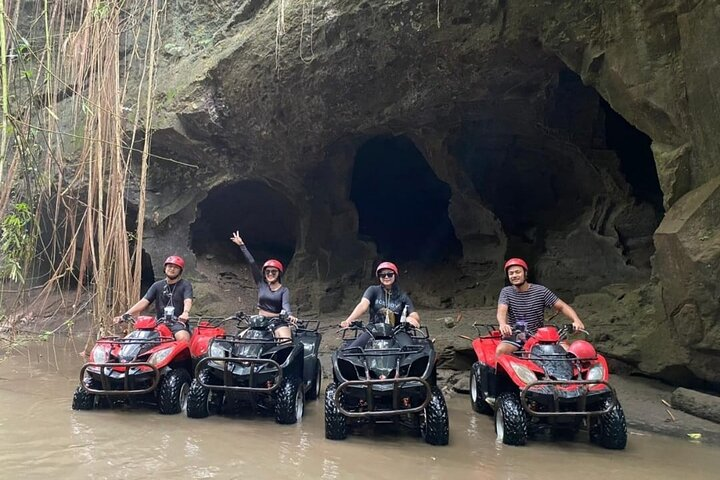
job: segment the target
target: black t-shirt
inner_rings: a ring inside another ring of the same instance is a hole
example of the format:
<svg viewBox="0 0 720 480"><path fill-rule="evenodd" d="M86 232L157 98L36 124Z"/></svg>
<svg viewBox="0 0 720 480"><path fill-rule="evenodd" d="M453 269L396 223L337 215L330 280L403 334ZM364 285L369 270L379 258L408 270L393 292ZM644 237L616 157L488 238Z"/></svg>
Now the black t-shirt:
<svg viewBox="0 0 720 480"><path fill-rule="evenodd" d="M240 245L241 251L250 265L252 276L258 288L258 302L257 307L262 310L276 314L280 314L283 309L289 315L291 315L290 302L290 296L289 289L283 286L277 290L273 291L263 277L263 273L257 265L253 257L245 245Z"/></svg>
<svg viewBox="0 0 720 480"><path fill-rule="evenodd" d="M395 314L398 321L406 304L408 307L407 315L415 311L412 302L407 294L394 285L390 291L385 290L384 286L376 285L368 288L362 296L370 301L369 311L369 322L372 323L385 321L382 310L387 309Z"/></svg>
<svg viewBox="0 0 720 480"><path fill-rule="evenodd" d="M182 313L184 309L184 299L193 299L193 291L191 283L184 278L173 284L168 284L166 280L157 281L151 286L143 297L151 303L155 302L156 314L157 318L164 317L164 307L171 305L175 308L174 313L175 317L179 317Z"/></svg>

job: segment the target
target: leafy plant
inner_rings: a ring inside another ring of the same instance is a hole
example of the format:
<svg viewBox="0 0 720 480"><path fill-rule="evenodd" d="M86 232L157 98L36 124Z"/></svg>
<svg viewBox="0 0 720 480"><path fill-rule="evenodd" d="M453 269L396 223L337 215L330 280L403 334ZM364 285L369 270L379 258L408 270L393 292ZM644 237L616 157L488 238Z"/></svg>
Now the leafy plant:
<svg viewBox="0 0 720 480"><path fill-rule="evenodd" d="M28 205L24 203L19 203L14 206L13 212L5 216L0 224L0 252L2 256L0 260L0 279L8 278L16 282L24 282L23 271L32 251L33 242L30 232L32 225L32 214Z"/></svg>

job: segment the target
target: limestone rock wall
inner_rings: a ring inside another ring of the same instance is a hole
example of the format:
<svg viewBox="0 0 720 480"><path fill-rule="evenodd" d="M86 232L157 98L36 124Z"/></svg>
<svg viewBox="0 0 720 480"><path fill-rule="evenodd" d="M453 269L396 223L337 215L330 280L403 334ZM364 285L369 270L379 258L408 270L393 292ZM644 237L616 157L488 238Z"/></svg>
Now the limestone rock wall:
<svg viewBox="0 0 720 480"><path fill-rule="evenodd" d="M451 193L448 214L462 248L462 257L432 264L408 262L404 283L422 305L457 307L492 304L503 280L500 266L507 255L526 255L532 262L535 279L578 301L608 352L652 374L678 379L677 367L687 368L700 379L718 382L712 363L720 354L718 202L720 102L720 31L720 7L712 0L502 1L319 0L314 2L280 2L268 0L224 0L193 2L183 0L169 4L153 152L190 166L158 162L152 165L149 254L159 259L170 245L193 257L188 240L210 191L238 182L257 181L285 197L297 214L297 240L288 278L305 307L321 312L347 307L367 283L379 254L372 239L358 237L358 215L349 193L356 152L367 140L380 136L408 137ZM649 138L664 203L660 208L639 200L623 175L618 156L607 144L599 98ZM624 302L602 290L621 282L646 294L624 295ZM608 322L614 318L643 332L617 335ZM566 81L568 70L580 76L581 82Z"/></svg>

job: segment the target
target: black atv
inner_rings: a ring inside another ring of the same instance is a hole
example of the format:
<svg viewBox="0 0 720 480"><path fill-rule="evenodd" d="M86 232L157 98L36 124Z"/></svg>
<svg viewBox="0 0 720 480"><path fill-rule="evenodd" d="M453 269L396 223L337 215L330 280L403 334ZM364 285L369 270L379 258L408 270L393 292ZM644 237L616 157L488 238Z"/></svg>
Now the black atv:
<svg viewBox="0 0 720 480"><path fill-rule="evenodd" d="M443 394L436 384L436 354L426 328L415 328L405 321L394 327L388 323L375 323L365 327L359 322L354 322L343 334L343 346L332 355L334 383L329 384L325 393L325 435L328 439L341 440L346 438L352 425L379 422L394 422L420 432L427 443L434 445L446 445L449 440L449 424L447 408ZM371 334L371 339L364 348L350 346L360 331ZM411 343L399 342L397 337L400 332L407 333ZM348 335L344 335L351 330L355 335Z"/></svg>
<svg viewBox="0 0 720 480"><path fill-rule="evenodd" d="M236 334L226 334L223 324L204 329L210 336L204 349L193 351L194 356L202 350L202 356L196 360L195 378L192 383L187 402L187 416L193 418L205 418L214 410L230 413L234 410L249 408L254 411L274 413L276 421L281 424L293 424L302 419L305 401L317 398L320 392L322 374L318 353L321 335L318 331L319 321L299 321L293 328L293 339L275 339L271 328L274 321L283 320L282 317L270 318L257 315L250 316L239 314L222 322L233 321L236 325ZM195 335L201 336L203 329L197 328Z"/></svg>

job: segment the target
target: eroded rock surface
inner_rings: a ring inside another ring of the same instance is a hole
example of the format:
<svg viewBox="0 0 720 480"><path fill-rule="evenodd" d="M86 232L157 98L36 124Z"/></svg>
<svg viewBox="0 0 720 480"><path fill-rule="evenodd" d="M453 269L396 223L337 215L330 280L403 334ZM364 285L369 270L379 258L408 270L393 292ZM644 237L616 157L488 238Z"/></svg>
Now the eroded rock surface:
<svg viewBox="0 0 720 480"><path fill-rule="evenodd" d="M228 238L238 228L259 260L275 255L290 264L286 280L301 311L322 313L350 308L372 277L373 266L390 252L401 265L401 281L421 307L460 309L493 305L503 281L501 266L507 256L526 256L532 265L532 279L545 284L576 305L606 353L653 375L720 382L714 363L720 360L719 260L720 90L720 31L720 8L711 0L644 2L581 0L571 2L344 0L281 2L266 0L217 0L197 3L184 0L168 4L153 153L175 161L152 160L146 250L156 264L170 251L187 256L198 291L208 293L196 303L217 308L237 295L227 287L228 272L239 271L243 263ZM382 160L356 196L352 191L364 150L374 142L386 145ZM383 216L400 197L428 213L410 226L403 211ZM387 205L376 206L371 200L389 191ZM423 203L429 191L437 192L432 204ZM412 250L392 238L411 239Z"/></svg>

